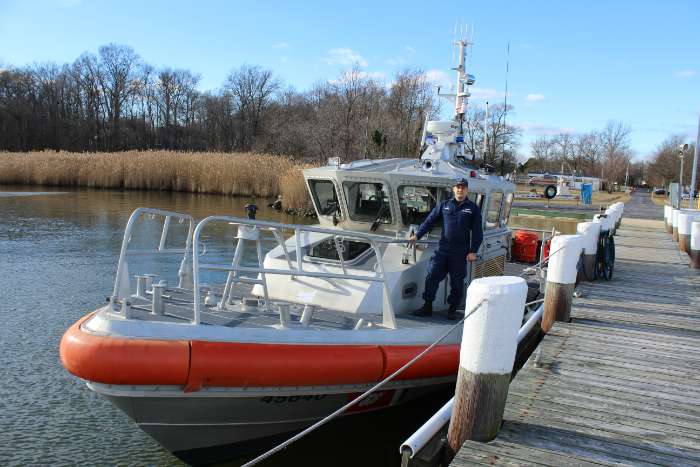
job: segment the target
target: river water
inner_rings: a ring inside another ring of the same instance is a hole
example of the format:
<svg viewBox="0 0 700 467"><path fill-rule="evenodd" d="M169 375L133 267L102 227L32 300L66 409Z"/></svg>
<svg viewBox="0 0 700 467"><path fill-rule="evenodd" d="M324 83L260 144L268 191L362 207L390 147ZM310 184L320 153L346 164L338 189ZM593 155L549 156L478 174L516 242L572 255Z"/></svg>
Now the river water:
<svg viewBox="0 0 700 467"><path fill-rule="evenodd" d="M67 373L60 364L58 350L60 338L67 328L85 314L103 304L112 289L123 229L131 212L142 205L192 214L197 220L212 214L243 216L243 207L251 199L175 193L83 190L35 192L15 187L0 187L0 360L2 379L0 386L0 465L184 465L146 435L120 411L88 389L80 380ZM447 400L447 393L441 398L436 397L375 414L368 414L334 422L270 459L263 465L399 465L398 445ZM259 219L293 223L309 223L310 219L289 216L266 208L266 201L257 199Z"/></svg>

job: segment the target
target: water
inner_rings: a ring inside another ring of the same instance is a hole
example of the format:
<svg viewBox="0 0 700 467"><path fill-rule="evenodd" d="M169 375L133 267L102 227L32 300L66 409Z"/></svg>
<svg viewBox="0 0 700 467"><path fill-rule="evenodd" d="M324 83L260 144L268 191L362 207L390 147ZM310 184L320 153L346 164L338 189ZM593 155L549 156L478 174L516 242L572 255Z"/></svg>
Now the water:
<svg viewBox="0 0 700 467"><path fill-rule="evenodd" d="M2 380L0 387L0 465L184 465L146 435L127 417L62 368L58 353L60 339L65 330L78 319L102 304L112 288L123 230L129 215L137 207L146 206L190 213L197 219L213 214L243 216L243 207L251 199L175 193L80 190L34 193L15 187L0 187L0 337ZM375 414L369 414L335 422L274 457L264 465L399 465L398 445L445 402L448 394ZM267 201L257 200L260 219L292 223L304 223L312 220L290 216L265 208Z"/></svg>

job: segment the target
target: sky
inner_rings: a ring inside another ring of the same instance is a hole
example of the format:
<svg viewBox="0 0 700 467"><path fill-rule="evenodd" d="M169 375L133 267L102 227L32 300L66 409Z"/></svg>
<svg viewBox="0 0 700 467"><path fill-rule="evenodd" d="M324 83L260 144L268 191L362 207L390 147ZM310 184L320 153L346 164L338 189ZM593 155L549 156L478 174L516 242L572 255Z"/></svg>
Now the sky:
<svg viewBox="0 0 700 467"><path fill-rule="evenodd" d="M85 52L96 53L100 46L112 43L131 45L143 60L155 66L189 69L201 76L200 90L217 90L231 71L245 64L271 69L284 84L305 91L319 81L334 79L354 66L389 85L396 72L406 69L422 69L436 82L453 82L453 42L457 23L474 32L468 71L477 76L470 103L502 103L508 62L508 103L515 107L508 120L523 130L521 154L529 155L529 143L538 137L563 132L579 133L603 128L612 119L631 126L630 142L638 160L648 158L662 141L671 134L683 134L689 142L695 142L700 111L700 0L514 1L321 1L212 1L0 0L0 67L29 65L42 62L70 63Z"/></svg>

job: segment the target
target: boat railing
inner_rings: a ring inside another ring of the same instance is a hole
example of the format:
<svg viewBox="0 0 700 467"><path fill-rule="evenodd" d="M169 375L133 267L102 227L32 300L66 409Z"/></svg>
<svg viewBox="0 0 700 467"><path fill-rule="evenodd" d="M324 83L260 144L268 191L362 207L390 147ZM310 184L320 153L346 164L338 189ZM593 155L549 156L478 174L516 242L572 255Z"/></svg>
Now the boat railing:
<svg viewBox="0 0 700 467"><path fill-rule="evenodd" d="M225 304L234 284L238 282L259 285L262 289L265 301L264 306L270 311L270 303L267 280L267 275L285 275L293 278L304 277L332 280L346 280L382 283L383 298L382 315L382 326L393 329L397 326L383 263L381 244L405 242L407 240L389 240L385 237L359 232L324 228L298 224L288 224L226 216L210 216L199 222L194 229L192 244L192 268L194 309L192 324L200 324L203 307L200 270L227 271L228 275L224 289L221 304ZM215 222L225 224L237 230L238 243L230 264L200 262L200 245L204 228ZM302 245L303 238L311 234L329 235L338 256L339 273L305 269L305 264L317 263L304 257ZM343 243L346 239L367 243L376 257L376 268L367 275L349 272L344 260ZM274 267L265 267L260 234L267 233L273 237L282 251L287 268ZM258 267L241 265L242 241L253 241L256 245ZM285 239L285 233L291 233L295 247L295 259L290 256L287 246L289 239ZM289 318L284 307L280 306L280 324L286 327ZM256 274L258 277L243 277L241 273Z"/></svg>
<svg viewBox="0 0 700 467"><path fill-rule="evenodd" d="M110 301L114 310L121 304L126 311L124 315L128 315L127 301L130 296L130 280L128 262L128 256L135 255L144 255L163 254L170 255L175 254L183 256L180 272L181 276L187 268L190 256L192 238L195 226L195 219L190 215L159 209L140 207L133 211L127 223L120 251L114 288ZM136 224L145 217L154 221L157 217L163 219L157 244L154 248L129 248ZM168 247L169 234L171 233L173 220L180 224L187 222L187 233L183 248L176 248Z"/></svg>

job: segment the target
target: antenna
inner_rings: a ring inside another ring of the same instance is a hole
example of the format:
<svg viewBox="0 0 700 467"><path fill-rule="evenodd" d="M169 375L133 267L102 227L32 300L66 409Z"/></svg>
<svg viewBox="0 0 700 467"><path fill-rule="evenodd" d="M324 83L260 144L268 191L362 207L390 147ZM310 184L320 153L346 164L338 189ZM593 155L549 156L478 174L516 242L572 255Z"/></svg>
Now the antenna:
<svg viewBox="0 0 700 467"><path fill-rule="evenodd" d="M509 63L509 58L510 44L508 40L507 45L507 55L506 66L505 83L504 106L503 122L504 132L507 127L507 121L506 123L507 115L507 107L508 85ZM505 144L502 149L501 166L501 175L504 175Z"/></svg>

